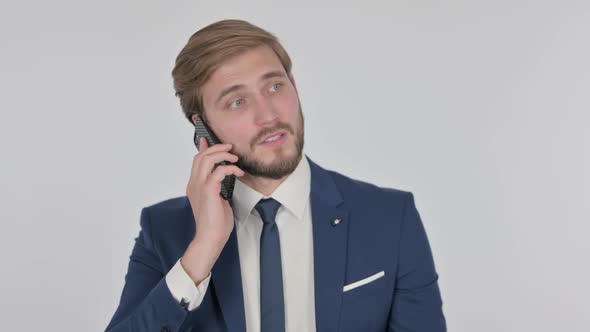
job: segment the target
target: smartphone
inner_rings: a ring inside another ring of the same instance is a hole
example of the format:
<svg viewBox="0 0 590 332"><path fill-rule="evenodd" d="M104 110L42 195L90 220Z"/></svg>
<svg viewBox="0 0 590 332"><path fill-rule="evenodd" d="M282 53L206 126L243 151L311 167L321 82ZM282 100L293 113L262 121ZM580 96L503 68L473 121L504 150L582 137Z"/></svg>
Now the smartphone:
<svg viewBox="0 0 590 332"><path fill-rule="evenodd" d="M195 126L194 141L195 146L199 149L200 138L204 136L206 140L209 147L213 145L222 143L202 118L200 115L198 115ZM233 194L235 183L235 175L231 174L224 178L221 184L221 191L220 193L223 198L227 200L230 200ZM214 165L214 169L220 165L232 165L234 164L228 161L223 161Z"/></svg>

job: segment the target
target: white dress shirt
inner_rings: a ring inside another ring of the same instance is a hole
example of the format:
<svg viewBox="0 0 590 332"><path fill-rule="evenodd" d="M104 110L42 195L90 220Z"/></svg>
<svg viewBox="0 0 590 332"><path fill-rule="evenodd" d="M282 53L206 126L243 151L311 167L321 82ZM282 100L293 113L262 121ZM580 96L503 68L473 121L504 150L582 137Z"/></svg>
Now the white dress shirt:
<svg viewBox="0 0 590 332"><path fill-rule="evenodd" d="M285 311L286 332L305 331L315 332L315 312L312 222L310 203L311 174L307 158L302 154L301 160L296 168L276 189L270 196L281 203L276 219L280 239ZM252 332L260 331L260 239L263 223L258 213L254 208L260 200L268 197L246 185L237 178L232 199L234 210L234 218L237 235L247 331ZM196 286L178 261L166 276L166 282L174 298L178 301L188 302L188 310L195 310L201 303L205 294L212 274Z"/></svg>

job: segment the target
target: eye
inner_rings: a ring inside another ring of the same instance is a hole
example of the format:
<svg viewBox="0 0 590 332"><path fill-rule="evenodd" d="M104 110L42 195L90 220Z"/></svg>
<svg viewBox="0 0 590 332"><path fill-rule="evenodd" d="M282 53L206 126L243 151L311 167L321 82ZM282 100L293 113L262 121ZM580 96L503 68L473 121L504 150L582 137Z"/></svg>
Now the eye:
<svg viewBox="0 0 590 332"><path fill-rule="evenodd" d="M274 84L270 87L276 91L284 84L282 83L278 82Z"/></svg>
<svg viewBox="0 0 590 332"><path fill-rule="evenodd" d="M238 99L236 100L235 100L228 105L229 108L235 108L234 105L236 105L236 107L240 107L243 103L244 99Z"/></svg>

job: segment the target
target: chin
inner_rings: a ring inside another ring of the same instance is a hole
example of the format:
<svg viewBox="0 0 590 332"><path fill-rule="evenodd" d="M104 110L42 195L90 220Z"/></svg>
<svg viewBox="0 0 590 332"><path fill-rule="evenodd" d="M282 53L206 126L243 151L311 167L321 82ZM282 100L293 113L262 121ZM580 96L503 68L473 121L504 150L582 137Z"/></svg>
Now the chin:
<svg viewBox="0 0 590 332"><path fill-rule="evenodd" d="M238 162L238 166L246 172L254 176L264 177L268 178L277 179L283 178L293 172L297 166L302 156L302 153L297 154L297 149L293 146L285 151L278 152L272 151L265 156L256 155L251 158L246 158Z"/></svg>
<svg viewBox="0 0 590 332"><path fill-rule="evenodd" d="M297 157L295 151L290 149L288 152L274 153L269 153L268 155L256 156L255 159L257 164L264 167L274 167L296 158Z"/></svg>

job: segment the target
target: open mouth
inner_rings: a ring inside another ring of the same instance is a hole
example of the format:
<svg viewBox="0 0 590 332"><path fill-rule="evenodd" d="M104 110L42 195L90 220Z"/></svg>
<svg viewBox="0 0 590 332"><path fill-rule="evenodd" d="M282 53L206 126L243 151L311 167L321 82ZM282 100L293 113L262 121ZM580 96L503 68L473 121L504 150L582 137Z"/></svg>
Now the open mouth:
<svg viewBox="0 0 590 332"><path fill-rule="evenodd" d="M286 139L286 132L282 132L275 134L266 138L265 140L260 143L259 144L259 145L266 146L277 146L282 144Z"/></svg>

